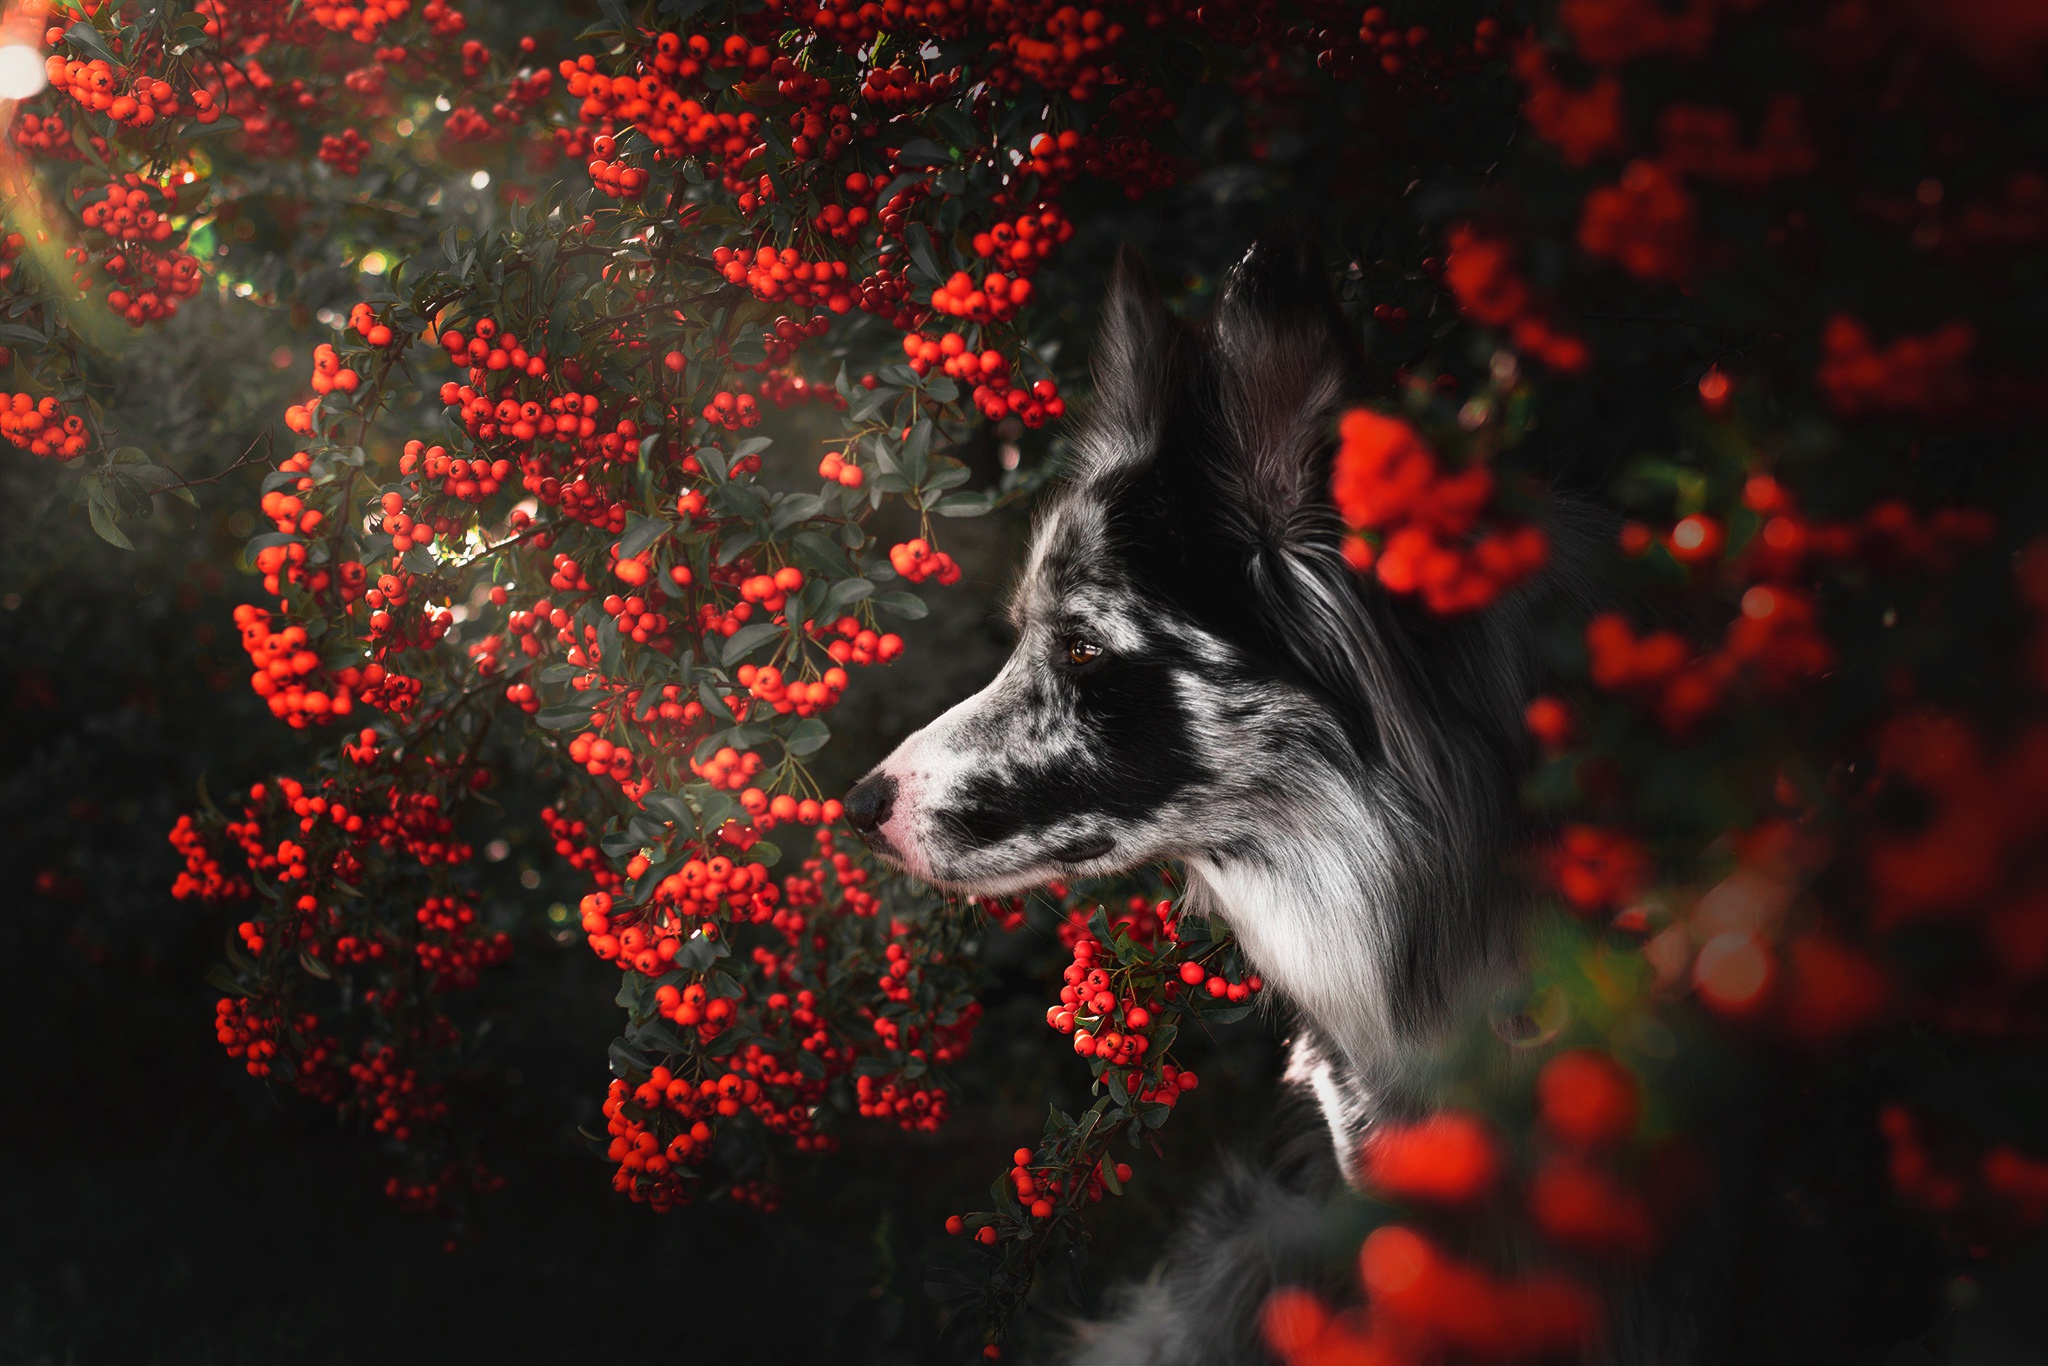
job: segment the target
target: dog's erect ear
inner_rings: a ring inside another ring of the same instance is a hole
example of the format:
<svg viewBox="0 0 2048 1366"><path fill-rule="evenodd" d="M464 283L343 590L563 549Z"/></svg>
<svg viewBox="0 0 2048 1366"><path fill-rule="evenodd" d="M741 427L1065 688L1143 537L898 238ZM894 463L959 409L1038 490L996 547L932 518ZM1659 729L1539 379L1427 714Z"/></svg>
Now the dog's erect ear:
<svg viewBox="0 0 2048 1366"><path fill-rule="evenodd" d="M1210 471L1222 535L1239 542L1251 586L1270 618L1290 625L1277 644L1302 674L1342 700L1387 756L1425 793L1437 789L1436 769L1422 739L1430 729L1403 720L1416 714L1410 674L1340 551L1343 529L1328 492L1338 415L1360 393L1362 362L1330 289L1320 252L1304 234L1263 237L1230 272L1213 316L1212 335L1220 391L1217 400L1229 436Z"/></svg>
<svg viewBox="0 0 2048 1366"><path fill-rule="evenodd" d="M1355 392L1360 360L1329 287L1320 252L1305 235L1289 234L1261 239L1231 271L1214 313L1213 336L1222 380L1221 408L1232 439L1220 477L1231 504L1245 520L1247 539L1270 546L1286 545L1327 518L1327 488L1334 421L1345 399Z"/></svg>
<svg viewBox="0 0 2048 1366"><path fill-rule="evenodd" d="M1180 339L1180 328L1170 316L1138 254L1127 245L1119 251L1103 303L1100 332L1093 356L1094 400L1089 421L1078 444L1086 470L1094 475L1143 462L1154 452L1168 405L1171 369Z"/></svg>

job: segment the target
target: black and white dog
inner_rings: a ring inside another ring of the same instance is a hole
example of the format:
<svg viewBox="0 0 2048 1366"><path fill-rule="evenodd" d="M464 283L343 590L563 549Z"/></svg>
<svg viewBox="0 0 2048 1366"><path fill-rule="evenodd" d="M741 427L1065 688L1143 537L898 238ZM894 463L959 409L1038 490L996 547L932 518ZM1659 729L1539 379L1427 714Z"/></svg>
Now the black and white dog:
<svg viewBox="0 0 2048 1366"><path fill-rule="evenodd" d="M1042 511L1011 611L1019 644L993 682L910 737L847 796L847 816L878 851L911 873L945 887L994 895L1173 859L1185 868L1190 908L1222 911L1254 966L1297 1012L1287 1080L1328 1122L1329 1145L1285 1174L1237 1172L1208 1211L1208 1234L1080 1347L1082 1361L1188 1363L1260 1360L1255 1313L1275 1273L1274 1219L1350 1173L1360 1137L1376 1119L1425 1105L1418 1071L1434 1046L1514 968L1518 913L1504 859L1517 832L1516 784L1527 744L1520 714L1533 685L1525 608L1513 602L1458 619L1435 618L1376 589L1347 565L1328 492L1337 414L1363 397L1360 364L1317 259L1304 245L1263 243L1234 268L1205 330L1176 322L1130 258L1119 260L1095 360L1097 391L1070 479Z"/></svg>

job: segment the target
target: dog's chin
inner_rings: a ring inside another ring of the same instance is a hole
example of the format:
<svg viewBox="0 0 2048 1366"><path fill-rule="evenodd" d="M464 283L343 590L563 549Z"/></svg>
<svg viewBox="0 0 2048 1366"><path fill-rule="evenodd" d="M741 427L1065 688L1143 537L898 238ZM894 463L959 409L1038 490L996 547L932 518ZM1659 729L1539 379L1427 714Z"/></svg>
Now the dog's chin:
<svg viewBox="0 0 2048 1366"><path fill-rule="evenodd" d="M938 888L957 893L990 897L1016 895L1057 880L1110 875L1128 870L1134 864L1113 841L1106 838L1079 839L1047 856L1019 862L995 858L979 859L973 851L946 851L935 856L923 850L905 852L879 846L876 851L893 866Z"/></svg>

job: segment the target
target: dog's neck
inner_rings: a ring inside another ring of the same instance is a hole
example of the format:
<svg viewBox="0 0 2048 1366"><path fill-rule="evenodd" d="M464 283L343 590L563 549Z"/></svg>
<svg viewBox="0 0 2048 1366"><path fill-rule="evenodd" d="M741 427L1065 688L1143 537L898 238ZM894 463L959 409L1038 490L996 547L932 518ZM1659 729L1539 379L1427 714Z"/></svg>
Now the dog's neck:
<svg viewBox="0 0 2048 1366"><path fill-rule="evenodd" d="M1331 783L1327 802L1273 816L1265 837L1237 856L1192 858L1187 862L1194 907L1222 913L1254 968L1300 1015L1303 1027L1289 1063L1289 1078L1314 1090L1346 1164L1357 1139L1379 1117L1422 1109L1433 1055L1488 986L1513 968L1512 926L1506 911L1478 915L1443 904L1454 896L1442 873L1442 838L1401 819L1399 802L1360 783Z"/></svg>
<svg viewBox="0 0 2048 1366"><path fill-rule="evenodd" d="M1355 842L1338 839L1335 831L1319 830L1312 842L1295 837L1246 858L1192 861L1188 869L1196 890L1195 905L1221 914L1229 923L1254 970L1301 1012L1338 1052L1362 1070L1373 1070L1396 1040L1392 974L1393 930L1380 916L1364 913L1386 889L1378 872Z"/></svg>

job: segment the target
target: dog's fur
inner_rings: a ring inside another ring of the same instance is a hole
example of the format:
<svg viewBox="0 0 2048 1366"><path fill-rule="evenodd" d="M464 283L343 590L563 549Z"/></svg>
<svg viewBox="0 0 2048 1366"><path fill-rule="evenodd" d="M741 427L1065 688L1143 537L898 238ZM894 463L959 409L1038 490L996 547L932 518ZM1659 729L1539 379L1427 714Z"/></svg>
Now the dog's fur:
<svg viewBox="0 0 2048 1366"><path fill-rule="evenodd" d="M1222 911L1254 966L1299 1016L1287 1080L1325 1119L1330 1139L1316 1160L1297 1152L1271 1172L1234 1171L1208 1207L1202 1248L1138 1294L1131 1311L1082 1344L1085 1361L1256 1361L1255 1311L1322 1188L1349 1174L1360 1136L1376 1119L1426 1105L1418 1069L1449 1029L1514 968L1518 902L1503 868L1517 828L1515 781L1526 754L1521 712L1534 680L1524 601L1445 620L1376 589L1347 565L1328 491L1338 413L1364 396L1359 362L1313 252L1297 242L1267 242L1233 269L1205 331L1175 322L1133 261L1119 260L1096 356L1097 393L1070 478L1042 512L1012 609L1019 645L994 681L907 740L848 795L848 815L887 858L939 885L992 894L1173 859L1185 867L1191 908Z"/></svg>

